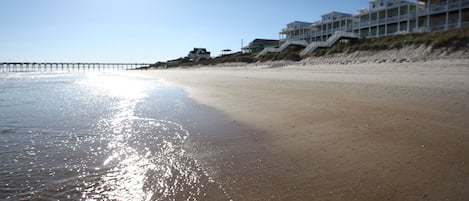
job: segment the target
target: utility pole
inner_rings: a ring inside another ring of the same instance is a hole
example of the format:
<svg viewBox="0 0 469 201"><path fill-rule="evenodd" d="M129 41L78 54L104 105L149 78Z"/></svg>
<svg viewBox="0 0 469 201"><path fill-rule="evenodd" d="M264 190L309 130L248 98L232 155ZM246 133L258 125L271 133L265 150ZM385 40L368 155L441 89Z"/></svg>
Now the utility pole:
<svg viewBox="0 0 469 201"><path fill-rule="evenodd" d="M243 50L243 37L241 40L241 53Z"/></svg>

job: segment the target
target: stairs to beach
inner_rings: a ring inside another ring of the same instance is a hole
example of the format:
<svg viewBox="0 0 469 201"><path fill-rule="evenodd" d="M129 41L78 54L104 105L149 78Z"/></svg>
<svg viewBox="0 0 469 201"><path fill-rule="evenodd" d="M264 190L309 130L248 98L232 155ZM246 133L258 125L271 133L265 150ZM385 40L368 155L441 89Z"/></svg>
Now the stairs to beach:
<svg viewBox="0 0 469 201"><path fill-rule="evenodd" d="M256 57L259 57L268 53L279 53L283 51L291 45L296 45L303 46L306 48L299 55L303 57L309 54L317 49L321 47L330 47L335 44L335 43L341 39L345 38L352 39L357 39L359 38L358 34L352 32L340 31L336 31L334 34L325 41L308 43L304 40L293 40L287 41L277 48L266 48L259 53Z"/></svg>
<svg viewBox="0 0 469 201"><path fill-rule="evenodd" d="M293 40L291 41L287 41L284 43L278 48L266 48L260 52L257 56L258 57L264 55L268 53L278 53L283 51L291 45L297 45L306 47L310 44L304 40Z"/></svg>
<svg viewBox="0 0 469 201"><path fill-rule="evenodd" d="M352 32L338 31L337 31L330 37L325 41L319 42L313 42L308 45L299 55L303 57L311 53L317 49L321 47L330 47L336 43L338 41L343 38L354 39L358 39L359 37L358 35Z"/></svg>

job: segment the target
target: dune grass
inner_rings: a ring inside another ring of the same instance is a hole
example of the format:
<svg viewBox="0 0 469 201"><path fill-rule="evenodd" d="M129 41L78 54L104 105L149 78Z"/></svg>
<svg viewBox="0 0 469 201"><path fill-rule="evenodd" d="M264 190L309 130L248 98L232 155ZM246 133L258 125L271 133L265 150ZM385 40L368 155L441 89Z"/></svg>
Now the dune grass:
<svg viewBox="0 0 469 201"><path fill-rule="evenodd" d="M458 50L464 49L469 47L469 28L464 28L460 29L455 29L446 31L423 33L416 33L401 35L386 36L378 38L368 38L351 41L348 43L339 43L329 48L321 48L311 54L311 56L320 56L338 53L351 53L357 51L377 51L394 49L398 49L410 46L419 46L423 45L427 47L431 47L433 49L439 49L444 48L451 52Z"/></svg>

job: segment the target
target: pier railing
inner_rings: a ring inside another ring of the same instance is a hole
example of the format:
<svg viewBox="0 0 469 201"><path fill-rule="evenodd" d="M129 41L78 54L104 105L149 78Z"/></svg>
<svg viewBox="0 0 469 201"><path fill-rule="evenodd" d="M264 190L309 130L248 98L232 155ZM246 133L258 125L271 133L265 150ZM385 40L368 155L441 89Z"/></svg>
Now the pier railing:
<svg viewBox="0 0 469 201"><path fill-rule="evenodd" d="M40 72L63 71L96 71L119 70L125 70L146 69L152 66L152 64L146 63L82 63L60 62L0 62L0 72Z"/></svg>

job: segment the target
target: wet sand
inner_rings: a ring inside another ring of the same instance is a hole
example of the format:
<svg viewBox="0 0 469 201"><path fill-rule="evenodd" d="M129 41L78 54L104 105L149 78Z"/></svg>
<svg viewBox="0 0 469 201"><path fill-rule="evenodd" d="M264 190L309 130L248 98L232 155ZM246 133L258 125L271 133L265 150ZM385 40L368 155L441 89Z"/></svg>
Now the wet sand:
<svg viewBox="0 0 469 201"><path fill-rule="evenodd" d="M456 61L435 61L424 63L389 64L329 65L292 65L274 68L266 66L210 67L139 72L147 75L160 77L169 82L186 88L190 97L201 103L223 112L232 124L249 127L249 131L241 134L218 135L214 134L198 139L208 144L211 150L198 149L200 162L208 166L208 171L233 200L469 200L469 60Z"/></svg>

